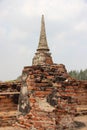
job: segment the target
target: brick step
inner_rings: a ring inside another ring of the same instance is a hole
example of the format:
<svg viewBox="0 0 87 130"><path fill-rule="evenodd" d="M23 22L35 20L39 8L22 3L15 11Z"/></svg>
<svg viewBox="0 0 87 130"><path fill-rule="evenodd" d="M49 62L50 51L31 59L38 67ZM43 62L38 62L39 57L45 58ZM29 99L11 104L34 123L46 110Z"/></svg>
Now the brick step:
<svg viewBox="0 0 87 130"><path fill-rule="evenodd" d="M0 127L9 126L13 126L11 125L15 123L17 119L16 120L17 112L17 111L3 112L0 111Z"/></svg>
<svg viewBox="0 0 87 130"><path fill-rule="evenodd" d="M5 111L9 110L7 111L17 110L17 107L11 107L13 108L7 107L4 108L3 106L1 109L0 107L0 113L1 111Z"/></svg>
<svg viewBox="0 0 87 130"><path fill-rule="evenodd" d="M0 116L0 127L11 126L12 126L12 123L13 125L16 121L16 116L10 116L12 117L2 118Z"/></svg>
<svg viewBox="0 0 87 130"><path fill-rule="evenodd" d="M15 111L14 110L16 111L17 110L17 106L13 105L14 106L8 106L10 105L6 106L0 106L0 112L4 111L2 112L9 111L7 112L11 111Z"/></svg>

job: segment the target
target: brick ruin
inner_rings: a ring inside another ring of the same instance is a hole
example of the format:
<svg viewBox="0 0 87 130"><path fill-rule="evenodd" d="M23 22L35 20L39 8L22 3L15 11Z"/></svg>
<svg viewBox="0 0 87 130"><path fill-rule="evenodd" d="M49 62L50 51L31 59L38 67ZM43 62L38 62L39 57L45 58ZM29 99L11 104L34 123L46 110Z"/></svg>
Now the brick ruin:
<svg viewBox="0 0 87 130"><path fill-rule="evenodd" d="M20 95L21 83L16 81L14 82L1 82L0 85L0 127L3 126L11 126L16 120L17 109L18 103L19 93Z"/></svg>
<svg viewBox="0 0 87 130"><path fill-rule="evenodd" d="M41 29L39 43L37 51L33 59L32 66L30 66L24 67L24 69L22 75L22 86L19 99L19 104L18 106L20 114L18 122L24 127L24 126L30 129L31 130L35 129L36 130L48 130L67 129L69 128L70 129L74 127L73 123L76 110L76 92L78 87L78 83L72 80L69 75L68 75L64 65L60 64L54 64L50 53L48 52L50 51L47 43L45 28L44 17L42 14L41 27Z"/></svg>
<svg viewBox="0 0 87 130"><path fill-rule="evenodd" d="M82 114L84 115L87 114L87 80L85 81L78 81L79 83L77 94L78 104L77 110L77 114L83 115Z"/></svg>
<svg viewBox="0 0 87 130"><path fill-rule="evenodd" d="M87 105L87 81L79 81L79 87L77 97L78 95L78 105Z"/></svg>
<svg viewBox="0 0 87 130"><path fill-rule="evenodd" d="M69 75L68 75L64 65L60 64L61 65L52 64L54 65L41 65L26 67L24 68L22 76L23 80L23 84L20 95L19 102L19 108L20 114L24 115L19 117L19 125L20 123L23 128L24 126L32 130L34 128L37 130L55 130L73 128L73 123L76 110L76 91L78 87L78 85L73 79L72 81Z"/></svg>
<svg viewBox="0 0 87 130"><path fill-rule="evenodd" d="M39 43L38 47L37 52L36 52L32 62L32 66L25 66L22 72L21 80L19 83L18 81L5 83L0 83L0 126L10 126L15 125L13 126L23 127L24 129L35 130L73 130L75 126L74 123L74 118L77 112L77 106L81 106L82 105L86 106L87 104L87 82L79 81L78 81L74 79L69 76L65 67L63 64L54 64L51 55L47 42L46 33L45 29L44 16L42 15L41 25L41 29Z"/></svg>

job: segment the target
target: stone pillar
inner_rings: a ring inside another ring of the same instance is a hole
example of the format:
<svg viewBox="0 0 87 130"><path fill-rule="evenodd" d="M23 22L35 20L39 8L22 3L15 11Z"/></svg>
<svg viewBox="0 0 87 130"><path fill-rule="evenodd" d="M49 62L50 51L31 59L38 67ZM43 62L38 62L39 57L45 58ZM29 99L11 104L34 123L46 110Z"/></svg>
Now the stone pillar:
<svg viewBox="0 0 87 130"><path fill-rule="evenodd" d="M26 81L27 77L27 75L28 74L24 73L22 75L22 85L19 98L18 108L19 114L24 115L25 115L30 111L29 98L29 93L27 87Z"/></svg>

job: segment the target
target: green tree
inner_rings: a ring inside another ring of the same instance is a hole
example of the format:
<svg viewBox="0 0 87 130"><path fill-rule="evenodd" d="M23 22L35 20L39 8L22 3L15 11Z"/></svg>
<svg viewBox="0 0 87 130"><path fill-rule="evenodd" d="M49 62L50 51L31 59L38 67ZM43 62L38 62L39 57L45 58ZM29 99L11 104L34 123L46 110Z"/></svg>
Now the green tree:
<svg viewBox="0 0 87 130"><path fill-rule="evenodd" d="M82 70L78 71L74 70L69 72L69 75L74 78L80 80L87 80L87 69L83 70L85 71Z"/></svg>

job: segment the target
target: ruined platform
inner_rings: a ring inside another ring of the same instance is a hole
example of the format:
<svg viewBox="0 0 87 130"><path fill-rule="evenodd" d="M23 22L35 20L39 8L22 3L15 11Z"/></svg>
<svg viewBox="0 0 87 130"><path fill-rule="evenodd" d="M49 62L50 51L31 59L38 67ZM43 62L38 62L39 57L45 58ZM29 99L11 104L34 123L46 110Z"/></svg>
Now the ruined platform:
<svg viewBox="0 0 87 130"><path fill-rule="evenodd" d="M27 92L29 92L29 97L25 94L23 95L24 94L21 95L22 99L20 97L19 108L22 115L23 115L23 111L25 116L21 116L19 118L19 124L23 125L23 126L27 127L31 130L33 128L35 128L37 130L44 130L44 129L48 130L67 129L71 127L73 127L73 122L76 111L76 106L77 102L76 97L76 92L78 88L78 82L77 82L74 80L68 75L64 65L60 64L60 65L53 64L55 65L41 65L35 66L25 67L22 74L23 83L22 87L25 88L27 88ZM22 96L26 97L29 102L29 107L27 107L28 106L23 104L27 102L26 101L24 102ZM29 108L29 111L25 109Z"/></svg>
<svg viewBox="0 0 87 130"><path fill-rule="evenodd" d="M23 127L23 129L34 130L75 130L74 119L74 118L77 113L83 111L76 108L81 108L80 106L84 105L85 106L87 105L87 82L78 81L70 77L64 65L62 64L54 64L54 63L51 56L50 50L48 46L47 41L45 29L44 17L42 14L40 37L38 47L34 57L32 61L32 66L25 66L22 72L21 80L20 82L14 81L16 82L10 82L0 83L0 127L13 126L12 129L16 128L19 129ZM85 107L83 108L86 110Z"/></svg>

